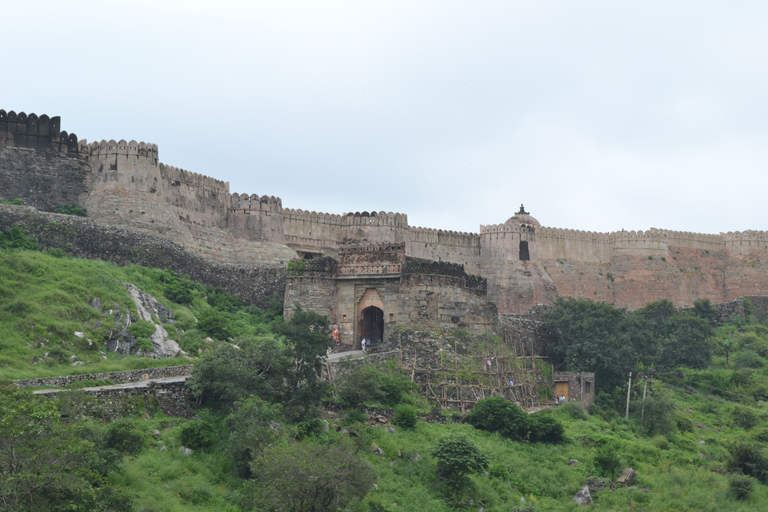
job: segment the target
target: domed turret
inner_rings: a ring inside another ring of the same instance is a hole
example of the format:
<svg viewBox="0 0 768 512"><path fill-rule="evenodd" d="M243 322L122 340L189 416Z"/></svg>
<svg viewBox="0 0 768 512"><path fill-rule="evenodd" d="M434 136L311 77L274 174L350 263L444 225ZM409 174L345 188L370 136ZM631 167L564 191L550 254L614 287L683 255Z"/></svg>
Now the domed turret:
<svg viewBox="0 0 768 512"><path fill-rule="evenodd" d="M540 223L533 217L529 213L524 210L523 204L521 204L520 210L512 217L506 221L506 224L521 225L519 226L527 227L540 226Z"/></svg>

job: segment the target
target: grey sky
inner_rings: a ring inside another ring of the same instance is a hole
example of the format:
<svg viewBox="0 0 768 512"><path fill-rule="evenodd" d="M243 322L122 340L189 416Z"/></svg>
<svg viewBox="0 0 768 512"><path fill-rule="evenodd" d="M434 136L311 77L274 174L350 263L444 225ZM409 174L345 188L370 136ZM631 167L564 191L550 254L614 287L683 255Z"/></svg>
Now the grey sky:
<svg viewBox="0 0 768 512"><path fill-rule="evenodd" d="M545 226L599 231L660 228L709 233L732 230L768 229L768 210L764 206L768 176L768 5L764 2L651 1L633 2L599 1L327 2L149 1L121 2L70 0L7 3L1 7L4 75L0 80L0 109L61 115L63 128L91 141L113 138L157 143L163 163L229 181L233 192L281 196L284 206L333 213L380 210L406 212L410 225L476 232L481 224L502 223L523 204Z"/></svg>

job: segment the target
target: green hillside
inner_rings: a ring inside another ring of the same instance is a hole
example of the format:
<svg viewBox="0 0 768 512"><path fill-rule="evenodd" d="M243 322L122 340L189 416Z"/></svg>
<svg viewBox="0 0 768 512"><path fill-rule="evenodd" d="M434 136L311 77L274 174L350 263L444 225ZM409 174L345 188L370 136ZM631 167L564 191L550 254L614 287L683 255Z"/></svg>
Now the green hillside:
<svg viewBox="0 0 768 512"><path fill-rule="evenodd" d="M712 325L711 308L702 301L693 312L679 312L663 301L631 313L588 301L560 301L547 319L556 339L547 351L559 369L597 372L597 403L586 409L574 402L528 416L511 404L489 401L465 417L443 410L447 424L428 423L415 417L433 408L413 387L409 375L390 365L351 367L329 386L318 379L315 354L324 354L328 343L322 318L304 312L285 324L277 305L270 312L247 307L236 299L164 271L69 258L60 251L39 252L14 233L5 233L5 243L18 248L0 249L0 378L13 379L188 363L184 356L162 360L116 355L104 350L114 313L102 313L87 304L96 296L105 307L137 313L123 282L133 284L172 310L175 322L164 325L196 363L189 387L202 403L196 419L170 418L151 408L142 416L106 424L96 419L78 418L76 406L90 398L74 390L50 401L0 384L0 510L239 511L243 510L468 511L564 511L581 509L572 496L588 484L597 510L678 511L762 510L768 502L768 430L764 401L768 399L768 328L751 314L719 326ZM397 411L386 425L362 412L366 406ZM625 487L615 481L625 467L636 471L636 483ZM629 370L634 376L628 420L624 418ZM85 365L72 366L71 356Z"/></svg>

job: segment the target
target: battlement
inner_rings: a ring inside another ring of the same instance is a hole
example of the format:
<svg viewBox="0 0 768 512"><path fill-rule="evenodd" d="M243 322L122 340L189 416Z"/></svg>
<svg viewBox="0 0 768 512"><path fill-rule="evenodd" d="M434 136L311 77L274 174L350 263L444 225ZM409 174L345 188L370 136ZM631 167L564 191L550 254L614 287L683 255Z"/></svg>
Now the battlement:
<svg viewBox="0 0 768 512"><path fill-rule="evenodd" d="M477 247L479 243L479 235L475 233L463 232L420 227L414 227L410 229L410 238L411 242L473 248Z"/></svg>
<svg viewBox="0 0 768 512"><path fill-rule="evenodd" d="M178 186L183 183L189 186L202 189L213 189L225 194L229 194L229 183L200 174L160 163L159 167L162 177L170 182L172 186ZM141 151L141 144L138 144L139 152Z"/></svg>
<svg viewBox="0 0 768 512"><path fill-rule="evenodd" d="M307 211L299 209L284 209L283 212L287 222L290 220L300 222L323 223L338 225L340 226L342 222L342 215L325 213L312 211Z"/></svg>
<svg viewBox="0 0 768 512"><path fill-rule="evenodd" d="M367 212L346 213L342 219L343 226L387 226L404 228L408 228L407 215L398 213L388 212Z"/></svg>
<svg viewBox="0 0 768 512"><path fill-rule="evenodd" d="M88 150L92 156L97 157L116 155L132 155L150 157L157 160L158 156L158 146L154 144L142 142L138 143L134 140L127 142L123 139L116 141L113 139L108 141L104 140L92 143L87 145Z"/></svg>
<svg viewBox="0 0 768 512"><path fill-rule="evenodd" d="M499 224L487 225L480 225L480 235L511 232L520 233L522 232L529 233L533 232L535 228L532 226L504 223Z"/></svg>
<svg viewBox="0 0 768 512"><path fill-rule="evenodd" d="M405 249L405 243L374 243L372 244L346 244L339 246L339 253L340 257L343 255L355 253L404 253Z"/></svg>
<svg viewBox="0 0 768 512"><path fill-rule="evenodd" d="M0 109L0 145L49 151L76 156L80 148L77 137L74 133L70 134L60 130L60 116L51 118L46 115L37 116L34 112L28 115L23 112L17 113Z"/></svg>
<svg viewBox="0 0 768 512"><path fill-rule="evenodd" d="M265 196L232 193L230 200L229 211L239 211L246 213L261 211L282 212L282 203L279 197L263 195Z"/></svg>

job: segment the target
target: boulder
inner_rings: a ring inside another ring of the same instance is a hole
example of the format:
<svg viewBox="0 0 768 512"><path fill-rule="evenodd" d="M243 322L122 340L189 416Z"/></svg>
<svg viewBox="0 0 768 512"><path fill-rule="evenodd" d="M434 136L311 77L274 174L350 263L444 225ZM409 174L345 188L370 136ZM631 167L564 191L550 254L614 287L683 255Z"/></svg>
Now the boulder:
<svg viewBox="0 0 768 512"><path fill-rule="evenodd" d="M631 468L625 468L620 474L618 478L616 479L616 483L625 486L632 486L635 484L635 480L636 476L634 470Z"/></svg>
<svg viewBox="0 0 768 512"><path fill-rule="evenodd" d="M579 461L576 459L569 459L568 464L568 466L575 467L579 465Z"/></svg>
<svg viewBox="0 0 768 512"><path fill-rule="evenodd" d="M584 506L588 506L593 504L590 492L588 486L584 486L575 494L573 498L579 505Z"/></svg>
<svg viewBox="0 0 768 512"><path fill-rule="evenodd" d="M384 453L382 449L377 446L375 442L372 442L371 447L371 451L376 454L381 456L385 454Z"/></svg>

